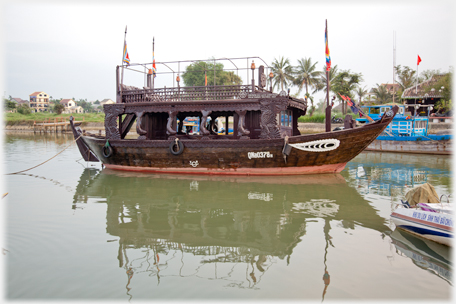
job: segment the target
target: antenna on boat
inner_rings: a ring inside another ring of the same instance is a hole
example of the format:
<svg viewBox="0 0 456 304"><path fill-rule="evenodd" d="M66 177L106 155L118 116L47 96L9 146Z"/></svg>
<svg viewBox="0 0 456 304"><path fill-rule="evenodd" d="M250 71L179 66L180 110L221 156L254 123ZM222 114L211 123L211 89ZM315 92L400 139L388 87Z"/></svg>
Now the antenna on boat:
<svg viewBox="0 0 456 304"><path fill-rule="evenodd" d="M395 76L396 58L396 33L397 32L393 31L393 104L395 101Z"/></svg>

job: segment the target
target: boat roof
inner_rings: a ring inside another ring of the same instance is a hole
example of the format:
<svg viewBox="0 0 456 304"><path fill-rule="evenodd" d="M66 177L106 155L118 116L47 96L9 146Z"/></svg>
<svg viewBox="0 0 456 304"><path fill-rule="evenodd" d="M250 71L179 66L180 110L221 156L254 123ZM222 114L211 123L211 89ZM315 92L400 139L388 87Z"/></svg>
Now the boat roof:
<svg viewBox="0 0 456 304"><path fill-rule="evenodd" d="M213 63L228 63L229 67L224 67L222 71L251 71L252 63L263 65L268 71L268 75L272 68L261 57L255 56L249 57L228 58L226 57L218 58L211 58L205 59L172 61L143 63L132 63L128 65L125 64L117 66L127 70L131 70L139 73L148 74L150 69L153 69L154 63L156 67L155 74L160 75L170 74L174 75L178 75L184 72L186 67L191 64L200 62ZM246 75L249 77L250 72ZM208 73L211 70L207 70Z"/></svg>
<svg viewBox="0 0 456 304"><path fill-rule="evenodd" d="M200 106L208 105L212 108L222 101L229 104L256 103L266 99L275 99L287 100L289 106L303 111L307 110L307 102L302 98L296 98L289 95L289 91L274 92L267 79L273 77L272 69L261 57L253 57L227 58L212 58L205 60L188 60L148 63L135 63L117 66L117 103L159 103L163 105L170 102L181 109L190 103L194 106L196 101ZM181 86L180 75L186 72L186 66L205 61L211 69L207 70L192 70L192 72L212 74L220 71L236 72L241 80L243 84L236 84L224 85L215 83L218 79L213 77L214 84L208 83L204 86ZM124 69L141 73L148 76L138 81L144 81L144 87L132 86L123 84L123 73ZM172 86L159 88L155 86L154 72L157 75L165 75L172 76ZM228 62L228 66L215 66L219 61ZM240 73L245 73L245 78L239 76ZM153 70L154 64L158 69ZM122 77L119 76L121 67Z"/></svg>

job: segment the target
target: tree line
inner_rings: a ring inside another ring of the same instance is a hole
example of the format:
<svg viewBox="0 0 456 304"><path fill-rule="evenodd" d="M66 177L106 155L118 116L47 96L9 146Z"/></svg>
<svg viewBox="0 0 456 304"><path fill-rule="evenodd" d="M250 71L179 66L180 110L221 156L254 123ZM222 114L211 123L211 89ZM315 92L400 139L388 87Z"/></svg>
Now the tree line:
<svg viewBox="0 0 456 304"><path fill-rule="evenodd" d="M336 65L329 70L328 77L330 94L333 94L342 106L342 111L345 115L348 108L345 100L339 95L347 96L361 105L367 102L375 104L382 104L394 102L402 102L401 97L404 90L416 84L416 71L408 67L399 65L395 67L396 79L399 89L395 91L388 91L386 87L378 84L372 89L370 95L366 86L362 86L363 74L341 69ZM281 57L272 61L271 68L274 78L268 80L269 86L282 91L295 86L299 90L293 96L297 97L304 91L303 97L311 102L308 112L311 117L316 109L314 94L318 92L327 92L326 65L319 69L318 62L313 62L311 58L304 58L297 60L297 65L292 65L289 58ZM182 76L185 86L200 86L215 84L219 85L233 85L242 83L242 79L232 72L223 71L223 64L219 63L215 64L209 60L194 63L188 66ZM435 89L444 86L443 100L451 101L451 81L452 73L448 72L434 85ZM433 75L442 74L439 70L424 70L418 77L418 83L431 79Z"/></svg>
<svg viewBox="0 0 456 304"><path fill-rule="evenodd" d="M388 91L385 86L377 84L371 91L371 95L366 87L361 85L363 81L363 77L361 73L356 73L349 70L339 70L337 65L334 65L329 72L329 90L338 100L342 105L342 111L345 115L348 107L340 95L347 96L361 105L366 102L370 102L374 104L382 104L394 102L402 102L401 96L405 89L413 86L416 82L420 83L430 79L435 75L443 75L437 83L425 90L430 90L433 88L437 90L444 86L442 102L451 101L452 72L442 73L438 70L425 70L416 78L416 70L399 65L394 67L396 74L396 82L399 86L398 90ZM314 99L312 95L320 91L327 93L326 64L319 70L317 66L318 62L312 62L312 58L307 58L299 59L296 66L291 65L288 58L281 57L278 59L274 59L271 66L274 74L272 81L274 87L282 89L294 86L298 88L298 95L305 89L304 97L312 103L308 112L311 117L315 110ZM362 97L369 95L364 101Z"/></svg>
<svg viewBox="0 0 456 304"><path fill-rule="evenodd" d="M8 111L15 110L20 114L27 115L32 113L32 108L26 103L19 105L13 100L12 96L7 97L9 98L4 97L3 99L4 109ZM81 106L84 110L84 113L92 113L96 111L100 104L99 99L92 103L87 101L87 99L81 99L77 100L74 98L72 98L77 106ZM53 112L57 114L61 114L65 109L64 105L59 102L63 99L54 99L50 95L49 104L49 108Z"/></svg>

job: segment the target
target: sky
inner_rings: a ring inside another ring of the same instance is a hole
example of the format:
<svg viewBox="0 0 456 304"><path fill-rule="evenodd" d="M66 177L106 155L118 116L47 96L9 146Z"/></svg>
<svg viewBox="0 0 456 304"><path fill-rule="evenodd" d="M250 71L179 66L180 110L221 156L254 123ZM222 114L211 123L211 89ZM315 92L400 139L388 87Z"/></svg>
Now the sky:
<svg viewBox="0 0 456 304"><path fill-rule="evenodd" d="M2 2L0 65L2 69L0 83L3 95L27 99L33 92L44 91L55 99L68 98L94 100L115 99L116 66L121 64L125 32L129 55L132 63L150 63L152 59L152 39L155 38L155 59L157 63L182 60L206 60L210 58L260 57L268 64L281 57L289 58L291 65L297 65L297 59L311 58L321 71L325 61L325 19L328 23L329 46L332 63L340 69L362 74L364 80L360 85L369 89L379 84L393 82L393 37L396 36L396 65L408 66L420 73L425 70L439 70L446 73L454 63L454 26L455 6L454 1L441 0L425 1L305 1L244 1L236 0L228 2L214 1L134 1L123 2L21 1L7 1ZM144 87L144 78L138 73L130 77L125 73L124 84ZM172 86L172 76L158 75L155 87ZM417 55L423 60L417 67ZM159 72L166 68L162 65L158 65ZM247 75L239 74L246 83ZM185 67L179 66L181 72Z"/></svg>

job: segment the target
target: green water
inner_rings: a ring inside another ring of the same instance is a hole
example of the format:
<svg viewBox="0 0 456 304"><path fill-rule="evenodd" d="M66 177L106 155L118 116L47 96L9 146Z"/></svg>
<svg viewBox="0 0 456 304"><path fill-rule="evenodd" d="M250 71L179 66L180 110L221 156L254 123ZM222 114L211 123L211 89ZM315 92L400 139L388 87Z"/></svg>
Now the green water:
<svg viewBox="0 0 456 304"><path fill-rule="evenodd" d="M434 185L439 195L452 193L450 157L379 153L363 153L348 164L341 174L292 177L214 177L175 175L155 175L102 170L100 164L90 165L84 162L74 144L51 160L35 169L14 175L4 175L4 231L3 243L4 277L4 292L7 300L114 300L124 301L155 300L299 300L310 301L367 300L443 300L452 298L452 265L449 248L395 231L390 215L396 204L412 187L428 182ZM60 152L71 144L72 138L65 135L9 134L4 135L4 173L17 172L39 164Z"/></svg>

